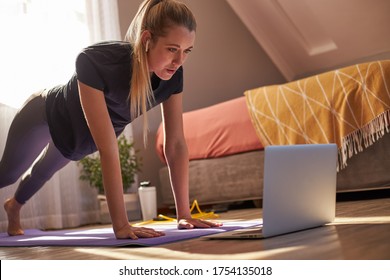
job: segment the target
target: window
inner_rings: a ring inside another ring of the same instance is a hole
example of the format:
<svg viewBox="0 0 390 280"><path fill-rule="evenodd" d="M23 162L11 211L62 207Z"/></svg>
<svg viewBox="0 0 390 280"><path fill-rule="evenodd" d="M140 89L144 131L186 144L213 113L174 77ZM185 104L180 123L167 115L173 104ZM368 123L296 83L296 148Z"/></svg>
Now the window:
<svg viewBox="0 0 390 280"><path fill-rule="evenodd" d="M92 43L96 26L99 21L100 14L95 10L106 10L107 2L97 1L68 0L64 1L50 0L0 0L0 76L1 83L0 102L16 108L20 107L29 95L41 89L65 83L69 80L74 71L75 58L82 48ZM94 26L89 29L88 25L91 21L91 16L95 16ZM111 25L116 22L114 17L110 17ZM115 4L114 11L116 7L116 1L108 1ZM92 10L92 15L86 12Z"/></svg>

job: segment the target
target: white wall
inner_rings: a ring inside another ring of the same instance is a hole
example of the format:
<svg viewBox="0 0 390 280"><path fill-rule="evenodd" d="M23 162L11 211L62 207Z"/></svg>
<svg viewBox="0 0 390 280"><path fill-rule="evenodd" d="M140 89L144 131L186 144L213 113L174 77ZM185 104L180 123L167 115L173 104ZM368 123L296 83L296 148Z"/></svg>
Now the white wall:
<svg viewBox="0 0 390 280"><path fill-rule="evenodd" d="M357 63L386 59L390 59L390 38L388 28L390 24L390 0L319 0L315 1L301 0L279 0L275 1L253 0L240 1L236 0L226 0L245 24L259 43L266 51L278 68L288 80L294 80L316 74Z"/></svg>

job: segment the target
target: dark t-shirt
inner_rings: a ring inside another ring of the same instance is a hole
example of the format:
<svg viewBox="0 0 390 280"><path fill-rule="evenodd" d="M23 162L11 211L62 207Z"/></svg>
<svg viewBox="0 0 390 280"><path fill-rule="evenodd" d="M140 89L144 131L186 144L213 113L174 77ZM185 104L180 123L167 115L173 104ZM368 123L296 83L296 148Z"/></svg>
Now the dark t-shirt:
<svg viewBox="0 0 390 280"><path fill-rule="evenodd" d="M77 80L104 92L105 99L110 117L117 136L124 130L125 126L132 121L130 111L129 96L131 73L131 57L132 49L129 43L116 41L100 43L86 48L79 54L76 60L76 71L67 84L55 87L49 90L46 99L46 110L49 127L53 141L56 146L67 159L78 160L97 150L83 114L78 91ZM151 81L155 100L148 110L168 99L172 95L183 91L183 70L181 66L171 79L166 81L159 79L156 75L152 76Z"/></svg>

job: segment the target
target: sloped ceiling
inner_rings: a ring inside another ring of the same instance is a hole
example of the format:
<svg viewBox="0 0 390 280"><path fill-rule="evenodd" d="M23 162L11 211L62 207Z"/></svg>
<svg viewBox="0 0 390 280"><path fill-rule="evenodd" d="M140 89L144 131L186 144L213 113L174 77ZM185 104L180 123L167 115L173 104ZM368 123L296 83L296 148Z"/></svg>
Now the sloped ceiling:
<svg viewBox="0 0 390 280"><path fill-rule="evenodd" d="M244 0L226 0L243 22L288 81L350 64L377 59L390 59L390 0L385 0Z"/></svg>

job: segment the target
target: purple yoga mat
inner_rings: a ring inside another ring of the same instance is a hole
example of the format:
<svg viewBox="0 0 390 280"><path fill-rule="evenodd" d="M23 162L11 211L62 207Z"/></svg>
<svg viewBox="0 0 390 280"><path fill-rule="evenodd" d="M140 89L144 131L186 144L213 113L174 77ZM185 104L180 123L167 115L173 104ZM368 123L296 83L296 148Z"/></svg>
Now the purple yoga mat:
<svg viewBox="0 0 390 280"><path fill-rule="evenodd" d="M147 226L165 232L165 236L154 238L141 238L137 240L125 239L119 240L115 238L113 231L111 227L94 229L80 229L58 230L45 231L34 229L29 229L25 230L25 234L20 236L10 236L6 233L0 233L0 247L22 247L45 246L81 246L85 247L89 246L104 247L137 246L153 246L195 238L212 234L244 228L260 224L260 220L254 220L250 221L226 222L222 227L202 229L180 230L172 223L164 225L149 225Z"/></svg>

